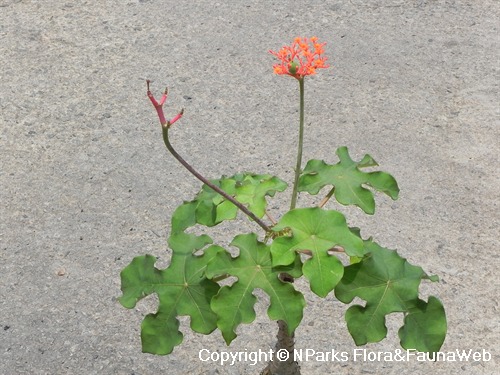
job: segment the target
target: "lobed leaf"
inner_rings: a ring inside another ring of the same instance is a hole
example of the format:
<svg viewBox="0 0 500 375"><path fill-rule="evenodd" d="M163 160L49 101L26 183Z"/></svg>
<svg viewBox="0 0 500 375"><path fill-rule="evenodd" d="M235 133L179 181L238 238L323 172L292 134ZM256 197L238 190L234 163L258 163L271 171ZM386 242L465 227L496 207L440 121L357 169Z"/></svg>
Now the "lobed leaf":
<svg viewBox="0 0 500 375"><path fill-rule="evenodd" d="M230 220L235 218L238 210L236 206L206 185L204 185L193 201L187 202L177 208L172 217L172 231L175 232L183 231L196 223L211 227L216 225L225 220ZM285 182L276 177L265 174L258 174L245 173L210 181L240 202L247 205L248 209L260 218L264 216L267 204L266 200L266 196L274 196L276 192L280 192L285 190L287 186Z"/></svg>
<svg viewBox="0 0 500 375"><path fill-rule="evenodd" d="M159 299L159 305L156 313L147 315L144 319L141 326L141 335L143 352L163 355L171 353L174 347L182 342L183 336L179 329L179 323L177 316L186 315L191 317L191 327L194 331L205 334L211 333L216 327L217 317L210 307L210 300L219 290L218 284L206 278L204 274L208 262L224 249L213 245L204 250L203 255L193 255L196 251L201 249L212 241L207 235L199 236L183 233L175 233L169 239L169 244L173 251L170 265L165 270L160 270L155 267L156 258L150 255L136 257L121 273L121 287L123 294L119 299L120 303L127 308L133 308L139 300L151 294L156 293Z"/></svg>
<svg viewBox="0 0 500 375"><path fill-rule="evenodd" d="M406 314L404 325L399 332L402 346L407 349L416 349L423 352L438 351L444 340L446 332L446 317L441 304L437 298L430 296L428 304L418 298L418 289L422 279L436 280L426 275L421 268L410 264L393 250L386 249L371 241L365 241L365 257L359 262L345 267L344 276L335 288L335 295L341 302L350 303L356 296L366 301L366 306L354 305L348 309L345 316L349 332L357 345L363 345L369 342L377 342L386 337L387 329L385 322L385 315L395 312L402 312ZM428 318L429 326L424 328L425 322Z"/></svg>
<svg viewBox="0 0 500 375"><path fill-rule="evenodd" d="M414 349L421 352L437 352L442 345L446 336L447 324L444 308L440 300L433 296L430 296L427 303L418 299L416 306L410 309L404 320L404 324L400 329L398 333L402 347L409 349Z"/></svg>
<svg viewBox="0 0 500 375"><path fill-rule="evenodd" d="M305 300L302 294L294 289L291 284L281 281L278 274L285 271L295 277L300 277L300 260L288 267L275 268L272 264L269 246L257 240L256 234L237 235L231 244L239 249L239 255L234 258L227 252L220 252L209 264L206 271L207 277L211 278L221 275L230 275L239 278L233 285L222 287L217 295L212 298L211 307L218 317L217 324L228 346L236 336L235 330L239 324L252 322L255 318L254 306L257 299L252 293L257 287L270 296L270 304L268 310L268 316L274 320L282 320L287 323L289 334L292 334L302 319Z"/></svg>
<svg viewBox="0 0 500 375"><path fill-rule="evenodd" d="M369 172L367 173L360 170L360 168L378 166L374 159L368 154L359 162L354 161L350 158L347 147L339 147L336 152L340 160L336 165L330 165L320 160L310 160L307 164L299 180L298 191L306 191L314 195L318 194L321 189L328 185L334 186L334 195L337 201L344 205L355 205L359 207L367 214L373 214L375 211L375 204L373 193L364 186L368 186L389 196L394 200L398 198L399 190L396 180L390 174L380 171Z"/></svg>
<svg viewBox="0 0 500 375"><path fill-rule="evenodd" d="M292 210L285 214L273 230L279 231L289 227L292 236L284 236L276 238L271 245L272 260L274 266L293 264L299 257L298 253L303 252L311 253L311 257L304 262L302 269L304 276L309 280L312 291L319 296L324 297L334 288L343 276L344 267L337 257L328 254L328 250L338 245L343 247L349 256L363 256L363 240L352 232L347 225L345 218L340 212L332 210L325 210L318 208L303 208Z"/></svg>

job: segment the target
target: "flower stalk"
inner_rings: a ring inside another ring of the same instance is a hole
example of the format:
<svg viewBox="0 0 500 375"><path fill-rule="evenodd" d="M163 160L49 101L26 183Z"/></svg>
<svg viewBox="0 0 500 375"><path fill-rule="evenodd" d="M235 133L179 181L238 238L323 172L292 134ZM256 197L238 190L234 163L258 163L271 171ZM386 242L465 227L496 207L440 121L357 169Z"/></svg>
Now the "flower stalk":
<svg viewBox="0 0 500 375"><path fill-rule="evenodd" d="M299 83L299 126L298 145L293 187L290 207L290 211L296 208L298 191L298 184L302 168L303 141L304 139L304 84L305 76L316 74L317 69L329 67L326 63L327 58L323 56L325 43L318 43L317 37L313 37L309 39L297 37L291 45L282 47L278 52L268 51L281 61L273 66L274 72L279 75L288 75L297 79ZM274 361L269 363L260 375L270 375L281 374L300 375L300 368L297 362L293 361L294 343L294 334L289 334L286 328L286 323L280 320L278 323L278 328L276 350L286 350L290 355L289 360L285 362ZM286 274L281 274L280 277L283 281ZM289 282L294 282L291 276ZM309 42L313 43L311 47Z"/></svg>
<svg viewBox="0 0 500 375"><path fill-rule="evenodd" d="M294 181L291 202L290 209L294 209L296 206L298 190L298 183L300 175L302 170L301 168L302 162L303 145L304 123L304 77L298 79L299 84L300 98L299 121L299 131L298 142L297 159L296 163Z"/></svg>
<svg viewBox="0 0 500 375"><path fill-rule="evenodd" d="M199 173L184 159L178 154L171 144L169 140L168 132L171 124L167 123L168 124L162 126L163 134L163 139L167 149L187 170L203 183L208 186L226 199L232 203L239 209L257 223L266 233L266 234L272 232L271 228L268 226L246 207L224 191L212 183L207 179Z"/></svg>
<svg viewBox="0 0 500 375"><path fill-rule="evenodd" d="M299 130L297 159L296 163L290 209L294 209L296 207L298 191L298 183L301 172L303 145L304 121L304 76L316 74L316 70L330 67L326 64L327 58L323 56L325 43L319 43L317 37L306 38L296 37L291 45L285 46L278 51L268 51L279 59L279 63L273 65L274 72L279 75L288 75L297 79L299 83L300 99L299 124Z"/></svg>
<svg viewBox="0 0 500 375"><path fill-rule="evenodd" d="M166 120L163 109L163 105L167 97L168 91L166 88L159 103L154 97L149 88L150 81L147 79L147 95L154 106L156 110L162 127L163 139L167 149L178 162L188 170L191 174L229 201L258 224L266 233L266 235L272 232L271 228L268 226L246 207L217 186L212 183L193 168L172 146L169 139L169 129L174 123L182 117L184 111L182 110L169 121Z"/></svg>

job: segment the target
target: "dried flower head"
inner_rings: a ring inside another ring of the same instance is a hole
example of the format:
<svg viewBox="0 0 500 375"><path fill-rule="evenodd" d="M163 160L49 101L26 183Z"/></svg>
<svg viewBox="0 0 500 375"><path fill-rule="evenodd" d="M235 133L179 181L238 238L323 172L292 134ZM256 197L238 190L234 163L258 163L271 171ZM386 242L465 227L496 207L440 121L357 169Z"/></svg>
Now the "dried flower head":
<svg viewBox="0 0 500 375"><path fill-rule="evenodd" d="M181 118L184 112L184 108L175 116L169 121L166 120L164 115L163 106L167 98L168 91L166 88L159 102L154 97L150 90L150 80L146 80L147 86L147 95L151 102L154 106L157 112L158 117L162 126L168 128Z"/></svg>
<svg viewBox="0 0 500 375"><path fill-rule="evenodd" d="M278 52L272 51L268 51L280 60L280 63L273 65L274 73L281 75L289 75L301 80L305 75L312 75L316 73L316 69L325 68L330 67L326 63L327 59L326 57L322 57L326 43L318 43L318 37L312 37L308 40L307 38L296 37L291 45L282 47Z"/></svg>

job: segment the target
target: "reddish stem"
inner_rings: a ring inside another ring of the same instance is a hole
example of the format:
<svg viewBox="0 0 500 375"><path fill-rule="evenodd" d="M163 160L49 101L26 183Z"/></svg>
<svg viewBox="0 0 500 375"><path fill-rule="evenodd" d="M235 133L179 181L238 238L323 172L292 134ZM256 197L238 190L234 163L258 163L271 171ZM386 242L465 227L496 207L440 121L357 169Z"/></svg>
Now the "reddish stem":
<svg viewBox="0 0 500 375"><path fill-rule="evenodd" d="M150 81L147 79L147 95L157 112L160 122L162 126L164 142L168 150L188 171L205 184L234 204L235 206L252 219L267 233L265 234L271 233L271 228L269 227L252 212L241 203L221 189L209 181L199 173L176 152L170 143L168 136L168 131L171 125L182 117L184 110L181 111L169 121L166 120L164 115L163 106L167 97L168 91L166 88L159 103L154 97L150 90Z"/></svg>

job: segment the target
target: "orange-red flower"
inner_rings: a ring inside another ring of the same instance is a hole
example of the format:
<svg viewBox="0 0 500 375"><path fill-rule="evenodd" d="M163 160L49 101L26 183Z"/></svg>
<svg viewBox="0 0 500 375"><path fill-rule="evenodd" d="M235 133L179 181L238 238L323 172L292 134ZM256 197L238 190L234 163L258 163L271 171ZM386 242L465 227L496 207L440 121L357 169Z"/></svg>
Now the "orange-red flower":
<svg viewBox="0 0 500 375"><path fill-rule="evenodd" d="M268 51L280 60L280 63L273 65L274 73L281 75L289 75L298 79L302 79L305 75L312 75L316 74L316 69L325 68L330 66L326 64L327 58L322 56L324 53L324 47L327 43L318 43L318 37L312 37L308 40L307 38L296 37L291 45L282 47L278 52L272 51Z"/></svg>

